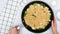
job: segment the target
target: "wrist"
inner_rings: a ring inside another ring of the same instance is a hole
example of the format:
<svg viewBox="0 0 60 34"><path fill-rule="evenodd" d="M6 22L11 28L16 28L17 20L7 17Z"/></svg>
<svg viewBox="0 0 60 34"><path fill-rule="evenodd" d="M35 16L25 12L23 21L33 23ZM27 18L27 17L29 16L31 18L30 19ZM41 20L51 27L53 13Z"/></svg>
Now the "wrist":
<svg viewBox="0 0 60 34"><path fill-rule="evenodd" d="M58 34L58 32L54 32L54 34Z"/></svg>

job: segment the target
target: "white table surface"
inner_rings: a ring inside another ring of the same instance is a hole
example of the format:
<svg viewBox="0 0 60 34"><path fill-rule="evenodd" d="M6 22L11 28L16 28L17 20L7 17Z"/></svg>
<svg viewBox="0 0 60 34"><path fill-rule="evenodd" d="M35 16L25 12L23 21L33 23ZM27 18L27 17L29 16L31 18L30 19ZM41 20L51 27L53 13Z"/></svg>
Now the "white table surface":
<svg viewBox="0 0 60 34"><path fill-rule="evenodd" d="M34 0L24 0L25 2L25 4L22 3L19 7L19 9L17 11L16 20L15 18L14 25L16 26L22 24L21 19L21 14L23 9L25 5ZM55 0L57 3L57 5L53 6L52 3L53 0L40 0L43 1L49 4L53 10L53 11L55 15L56 17L56 14L55 13L58 12L56 11L60 9L60 3L59 5L60 1L60 0ZM21 34L35 34L29 31L23 26L22 28L21 26L20 33ZM0 13L1 11L5 5L7 0L0 0ZM53 33L51 28L50 28L45 32L39 34L53 34ZM59 22L56 18L57 22L57 27L59 34L60 32L60 20Z"/></svg>

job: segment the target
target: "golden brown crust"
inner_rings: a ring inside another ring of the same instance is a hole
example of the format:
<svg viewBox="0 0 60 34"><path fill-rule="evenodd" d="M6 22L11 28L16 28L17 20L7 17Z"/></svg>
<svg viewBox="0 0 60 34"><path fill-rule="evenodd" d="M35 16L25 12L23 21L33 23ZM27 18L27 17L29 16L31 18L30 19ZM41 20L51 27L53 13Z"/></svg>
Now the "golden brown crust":
<svg viewBox="0 0 60 34"><path fill-rule="evenodd" d="M45 27L45 25L46 27L49 22L47 21L50 21L50 15L51 15L48 7L44 7L39 4L34 5L36 6L30 5L31 6L27 9L26 14L27 12L26 16L24 16L25 23L31 27L33 29L37 29L41 28L44 29Z"/></svg>

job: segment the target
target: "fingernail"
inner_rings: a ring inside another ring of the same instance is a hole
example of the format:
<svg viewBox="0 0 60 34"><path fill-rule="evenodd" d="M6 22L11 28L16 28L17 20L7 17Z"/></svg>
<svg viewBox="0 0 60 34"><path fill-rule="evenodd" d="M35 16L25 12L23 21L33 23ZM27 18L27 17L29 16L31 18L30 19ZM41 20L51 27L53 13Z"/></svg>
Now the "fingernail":
<svg viewBox="0 0 60 34"><path fill-rule="evenodd" d="M17 29L19 30L20 28L18 25Z"/></svg>

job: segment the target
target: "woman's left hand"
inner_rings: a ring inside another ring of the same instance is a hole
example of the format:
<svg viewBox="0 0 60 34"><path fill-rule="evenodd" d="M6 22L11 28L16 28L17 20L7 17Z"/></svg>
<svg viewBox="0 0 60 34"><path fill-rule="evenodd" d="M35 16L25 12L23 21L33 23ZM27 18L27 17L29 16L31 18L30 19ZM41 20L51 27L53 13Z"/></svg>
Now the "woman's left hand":
<svg viewBox="0 0 60 34"><path fill-rule="evenodd" d="M19 34L19 29L18 31L17 27L18 26L14 27L9 30L9 34Z"/></svg>

